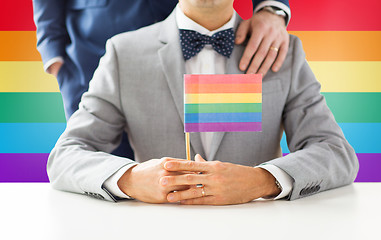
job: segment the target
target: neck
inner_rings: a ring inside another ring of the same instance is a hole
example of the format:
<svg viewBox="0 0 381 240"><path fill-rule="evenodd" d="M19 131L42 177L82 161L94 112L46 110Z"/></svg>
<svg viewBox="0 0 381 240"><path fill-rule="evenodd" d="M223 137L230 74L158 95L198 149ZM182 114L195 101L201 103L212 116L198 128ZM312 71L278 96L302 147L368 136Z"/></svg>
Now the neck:
<svg viewBox="0 0 381 240"><path fill-rule="evenodd" d="M234 11L232 6L226 5L228 6L207 6L200 4L201 6L189 4L187 1L180 1L179 5L184 14L191 19L202 26L211 31L215 30L221 27L225 24L230 20L232 16Z"/></svg>

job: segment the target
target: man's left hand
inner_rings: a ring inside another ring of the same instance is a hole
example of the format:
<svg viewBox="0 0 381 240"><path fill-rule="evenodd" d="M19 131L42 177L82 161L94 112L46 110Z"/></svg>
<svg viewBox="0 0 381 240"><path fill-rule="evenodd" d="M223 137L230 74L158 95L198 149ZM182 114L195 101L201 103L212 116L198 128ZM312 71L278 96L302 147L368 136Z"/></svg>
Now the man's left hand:
<svg viewBox="0 0 381 240"><path fill-rule="evenodd" d="M188 185L192 187L187 190L172 192L167 195L168 202L176 202L180 201L183 204L198 204L221 205L245 203L261 197L279 195L279 190L275 183L275 178L268 172L261 168L256 168L240 165L225 162L213 161L205 161L200 155L196 155L195 161L180 161L172 160L165 163L164 168L168 171L185 171L194 173L175 176L165 176L160 182L164 182L171 187ZM197 187L198 184L202 184L204 187Z"/></svg>
<svg viewBox="0 0 381 240"><path fill-rule="evenodd" d="M247 73L260 73L265 75L272 65L272 71L276 72L280 69L286 57L289 44L289 36L286 29L285 22L285 18L263 10L254 14L252 18L241 22L237 30L235 40L236 44L242 44L249 35L250 37L242 57L240 61L239 68ZM249 67L250 60L251 63Z"/></svg>

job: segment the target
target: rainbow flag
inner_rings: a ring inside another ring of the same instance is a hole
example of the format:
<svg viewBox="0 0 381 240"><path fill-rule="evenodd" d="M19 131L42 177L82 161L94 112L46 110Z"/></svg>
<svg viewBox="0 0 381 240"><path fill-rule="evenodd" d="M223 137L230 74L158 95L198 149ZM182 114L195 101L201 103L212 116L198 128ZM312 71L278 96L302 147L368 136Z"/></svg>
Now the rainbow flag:
<svg viewBox="0 0 381 240"><path fill-rule="evenodd" d="M214 75L204 74L202 75L184 75L184 120L185 132L237 132L262 131L262 76L258 74L236 74Z"/></svg>
<svg viewBox="0 0 381 240"><path fill-rule="evenodd" d="M381 182L381 143L379 139L381 135L381 113L380 108L381 94L381 24L379 12L381 0L363 0L360 5L357 1L340 0L332 1L319 1L289 0L291 6L292 16L288 29L289 33L296 35L301 38L306 54L306 58L322 87L321 91L348 141L354 148L360 163L360 170L355 182ZM60 135L64 131L66 123L61 96L56 79L44 72L40 56L36 49L36 28L33 21L32 0L2 0L0 4L0 182L47 182L46 164L49 153ZM280 144L285 155L289 152L284 134Z"/></svg>

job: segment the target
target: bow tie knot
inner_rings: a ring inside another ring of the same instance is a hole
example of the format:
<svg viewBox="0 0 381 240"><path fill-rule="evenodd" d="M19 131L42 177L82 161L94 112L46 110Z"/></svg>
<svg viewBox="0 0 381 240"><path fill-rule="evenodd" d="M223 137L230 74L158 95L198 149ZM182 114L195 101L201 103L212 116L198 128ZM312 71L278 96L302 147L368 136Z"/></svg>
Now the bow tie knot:
<svg viewBox="0 0 381 240"><path fill-rule="evenodd" d="M226 57L230 57L234 46L234 33L233 29L229 29L221 31L216 33L211 36L204 35L192 30L186 30L180 29L180 40L183 53L185 61L196 55L203 49L205 45L209 44L212 45L213 49L220 54Z"/></svg>

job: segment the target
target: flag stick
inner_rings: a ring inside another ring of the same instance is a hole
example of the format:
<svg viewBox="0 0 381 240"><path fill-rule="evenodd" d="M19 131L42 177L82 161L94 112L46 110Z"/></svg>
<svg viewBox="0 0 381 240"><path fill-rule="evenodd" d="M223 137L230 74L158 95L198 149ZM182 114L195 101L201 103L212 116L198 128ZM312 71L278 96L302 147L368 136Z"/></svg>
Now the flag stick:
<svg viewBox="0 0 381 240"><path fill-rule="evenodd" d="M187 160L191 160L190 153L190 137L189 132L186 132L185 134L186 150L186 154Z"/></svg>

